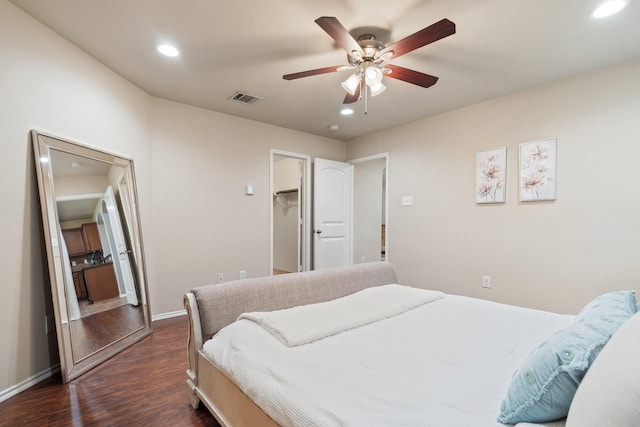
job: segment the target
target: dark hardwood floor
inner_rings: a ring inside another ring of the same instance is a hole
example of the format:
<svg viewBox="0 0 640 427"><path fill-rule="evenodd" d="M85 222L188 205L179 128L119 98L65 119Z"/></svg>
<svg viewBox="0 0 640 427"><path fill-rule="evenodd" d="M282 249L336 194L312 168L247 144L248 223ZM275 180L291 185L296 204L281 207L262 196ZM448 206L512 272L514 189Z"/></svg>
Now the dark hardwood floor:
<svg viewBox="0 0 640 427"><path fill-rule="evenodd" d="M142 306L135 307L128 304L127 304L96 313L70 322L70 328L72 340L74 344L73 349L74 356L76 360L85 357L102 348L114 340L114 337L123 337L132 332L144 326L144 320Z"/></svg>
<svg viewBox="0 0 640 427"><path fill-rule="evenodd" d="M219 426L214 418L202 404L197 411L190 406L185 371L188 365L186 349L187 331L187 318L183 316L154 322L152 334L104 363L67 384L62 384L59 374L50 378L0 404L0 426L49 426L53 427L74 426Z"/></svg>

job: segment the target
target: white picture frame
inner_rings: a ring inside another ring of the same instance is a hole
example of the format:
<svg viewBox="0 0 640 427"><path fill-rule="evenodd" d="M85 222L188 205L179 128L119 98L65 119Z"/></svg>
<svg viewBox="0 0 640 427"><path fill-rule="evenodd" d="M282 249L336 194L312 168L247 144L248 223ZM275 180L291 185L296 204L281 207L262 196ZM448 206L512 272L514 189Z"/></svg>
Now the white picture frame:
<svg viewBox="0 0 640 427"><path fill-rule="evenodd" d="M556 200L557 174L557 139L552 138L543 140L521 143L519 149L519 198L520 202L544 201Z"/></svg>
<svg viewBox="0 0 640 427"><path fill-rule="evenodd" d="M476 152L476 177L475 198L476 204L505 203L506 201L506 146L488 150Z"/></svg>

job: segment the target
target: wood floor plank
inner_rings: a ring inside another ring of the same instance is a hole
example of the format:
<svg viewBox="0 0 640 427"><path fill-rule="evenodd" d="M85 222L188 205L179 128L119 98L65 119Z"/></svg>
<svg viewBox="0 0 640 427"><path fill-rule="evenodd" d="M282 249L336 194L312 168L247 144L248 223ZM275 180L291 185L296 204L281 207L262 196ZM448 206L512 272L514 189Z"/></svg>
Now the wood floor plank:
<svg viewBox="0 0 640 427"><path fill-rule="evenodd" d="M0 404L0 426L49 426L54 427L83 426L220 426L202 404L198 410L193 410L189 403L189 392L186 384L187 354L186 350L187 328L187 318L182 316L152 323L154 331L150 336L85 374L67 384L62 384L59 374L50 378Z"/></svg>

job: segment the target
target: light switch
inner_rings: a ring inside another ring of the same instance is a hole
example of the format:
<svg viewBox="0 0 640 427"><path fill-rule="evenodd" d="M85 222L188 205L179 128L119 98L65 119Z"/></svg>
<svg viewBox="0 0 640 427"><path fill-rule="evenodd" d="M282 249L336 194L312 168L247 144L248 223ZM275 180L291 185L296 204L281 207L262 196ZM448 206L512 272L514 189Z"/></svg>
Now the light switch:
<svg viewBox="0 0 640 427"><path fill-rule="evenodd" d="M401 205L404 206L412 206L413 204L413 197L411 196L403 196L401 200Z"/></svg>

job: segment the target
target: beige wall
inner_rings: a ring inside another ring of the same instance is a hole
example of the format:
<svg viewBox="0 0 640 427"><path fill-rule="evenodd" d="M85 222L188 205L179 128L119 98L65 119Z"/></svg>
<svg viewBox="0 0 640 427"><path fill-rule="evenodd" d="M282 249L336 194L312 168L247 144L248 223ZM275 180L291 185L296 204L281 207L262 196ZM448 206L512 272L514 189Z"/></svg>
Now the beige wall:
<svg viewBox="0 0 640 427"><path fill-rule="evenodd" d="M150 101L147 95L41 25L4 0L0 4L0 144L2 151L0 198L3 202L0 217L0 276L3 303L0 318L0 393L57 364L58 357L54 334L45 335L44 313L52 313L51 301L42 236L42 231L33 156L29 138L29 129L36 129L134 157L138 173L143 220L149 221L150 165L149 127L147 121Z"/></svg>
<svg viewBox="0 0 640 427"><path fill-rule="evenodd" d="M102 194L110 183L107 175L95 175L91 176L84 176L81 180L74 176L69 177L65 176L55 177L55 185L56 197L67 196L89 195L94 194Z"/></svg>
<svg viewBox="0 0 640 427"><path fill-rule="evenodd" d="M182 294L193 287L215 282L218 273L223 273L225 281L239 279L239 270L245 270L248 277L269 275L269 211L272 200L269 186L270 148L337 160L345 160L345 143L166 101L155 99L152 120L153 137L152 220L154 231L151 242L145 238L148 255L156 261L154 270L148 272L154 289L152 304L153 313L164 313L182 309ZM255 195L245 195L245 184L254 184Z"/></svg>
<svg viewBox="0 0 640 427"><path fill-rule="evenodd" d="M154 315L182 309L182 294L192 286L212 282L217 272L224 272L227 279L236 278L241 267L251 276L267 274L269 261L269 148L275 148L342 160L346 154L344 143L152 98L56 35L6 1L0 0L0 141L3 165L0 169L2 209L0 216L0 279L5 303L0 314L0 399L58 363L55 335L45 335L44 316L52 311L32 150L28 131L35 129L123 155L134 160L149 280L150 303ZM255 184L256 196L244 196L245 183Z"/></svg>
<svg viewBox="0 0 640 427"><path fill-rule="evenodd" d="M390 151L388 244L390 259L396 266L402 283L516 304L573 313L594 296L610 290L623 289L640 289L640 161L640 60L601 70L536 89L461 109L348 142L347 159L385 151ZM557 201L553 202L518 203L518 147L520 143L548 137L558 137ZM507 145L507 202L503 205L475 205L474 200L474 173L476 151ZM400 207L400 198L405 195L414 196L414 207ZM483 274L491 276L494 284L490 290L481 288Z"/></svg>

